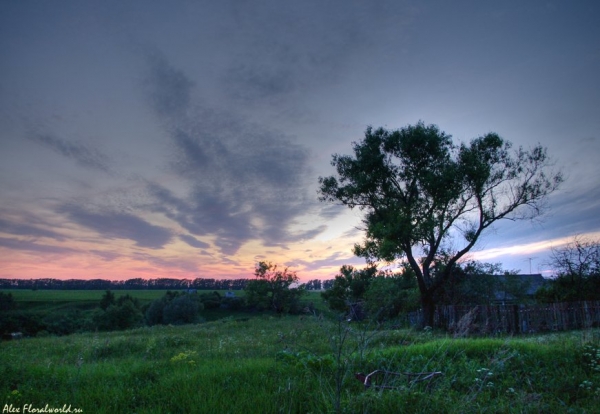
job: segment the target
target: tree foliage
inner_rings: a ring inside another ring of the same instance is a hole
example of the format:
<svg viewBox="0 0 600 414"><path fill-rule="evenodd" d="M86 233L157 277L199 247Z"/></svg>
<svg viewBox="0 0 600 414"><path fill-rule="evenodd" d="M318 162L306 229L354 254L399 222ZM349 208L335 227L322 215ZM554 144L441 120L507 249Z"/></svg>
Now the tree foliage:
<svg viewBox="0 0 600 414"><path fill-rule="evenodd" d="M270 262L261 261L256 266L254 274L256 279L248 282L245 288L247 304L260 310L270 309L278 313L292 313L298 311L300 297L304 294L304 290L303 286L291 287L295 284L298 284L299 278L295 272L288 269L278 270L278 266Z"/></svg>
<svg viewBox="0 0 600 414"><path fill-rule="evenodd" d="M171 324L176 325L188 323L193 323L198 321L200 311L204 310L204 305L197 293L186 293L167 291L164 296L159 299L153 301L146 310L145 315L146 322L150 325L165 324Z"/></svg>
<svg viewBox="0 0 600 414"><path fill-rule="evenodd" d="M336 276L330 289L326 290L321 295L328 305L330 309L341 312L360 313L361 317L366 316L380 320L397 317L401 312L415 310L416 288L414 275L409 267L404 266L400 273L377 270L376 266L370 265L363 269L357 269L352 266L345 265L340 268L340 273ZM359 315L351 315L355 318Z"/></svg>
<svg viewBox="0 0 600 414"><path fill-rule="evenodd" d="M104 310L102 306L106 301L101 301L100 309L93 315L93 323L96 328L103 331L129 329L143 325L143 314L140 309L138 301L129 295L121 296L115 303L113 295L112 302ZM111 297L110 291L107 291L105 297Z"/></svg>
<svg viewBox="0 0 600 414"><path fill-rule="evenodd" d="M199 316L199 312L203 309L203 305L200 301L197 294L188 294L186 293L178 296L166 304L163 310L163 323L177 325L197 322Z"/></svg>
<svg viewBox="0 0 600 414"><path fill-rule="evenodd" d="M99 305L102 310L106 310L109 306L114 305L116 300L115 295L110 290L106 290L104 295L102 297Z"/></svg>
<svg viewBox="0 0 600 414"><path fill-rule="evenodd" d="M406 259L416 276L427 323L432 323L435 294L451 277L454 266L471 250L483 232L496 222L503 219L517 220L536 217L541 214L546 197L558 188L563 179L561 174L548 172L549 160L545 148L539 145L527 151L520 147L513 151L511 143L492 132L474 139L468 144L455 145L450 136L433 125L427 126L421 122L398 130L367 128L363 141L353 144L354 155L333 155L332 165L336 168L337 176L320 177L320 201L338 202L351 208L357 207L364 211L365 238L362 244L355 244L354 253L370 261L377 260L393 261L400 258ZM438 262L443 262L442 271L432 271Z"/></svg>
<svg viewBox="0 0 600 414"><path fill-rule="evenodd" d="M391 319L411 311L418 309L419 300L418 291L414 274L409 267L404 266L400 273L383 272L379 274L373 279L365 293L364 298L366 311L370 316L379 320Z"/></svg>
<svg viewBox="0 0 600 414"><path fill-rule="evenodd" d="M555 270L556 276L548 286L537 294L538 299L547 302L561 302L591 300L600 300L600 241L587 239L580 237L575 237L572 241L561 247L552 249L549 265Z"/></svg>
<svg viewBox="0 0 600 414"><path fill-rule="evenodd" d="M14 300L12 293L8 293L0 292L0 311L5 311L12 310L16 309L16 303Z"/></svg>
<svg viewBox="0 0 600 414"><path fill-rule="evenodd" d="M451 305L472 305L479 304L488 305L497 301L508 301L512 303L526 303L532 299L526 295L531 283L524 279L515 271L504 271L500 263L484 263L473 261L468 261L456 265L451 279L436 293L436 302Z"/></svg>
<svg viewBox="0 0 600 414"><path fill-rule="evenodd" d="M326 301L330 309L342 312L348 311L349 305L363 300L366 292L371 282L378 272L376 266L370 265L363 269L355 269L353 266L345 265L340 268L339 274L335 276L332 286L327 290L321 294L322 298Z"/></svg>

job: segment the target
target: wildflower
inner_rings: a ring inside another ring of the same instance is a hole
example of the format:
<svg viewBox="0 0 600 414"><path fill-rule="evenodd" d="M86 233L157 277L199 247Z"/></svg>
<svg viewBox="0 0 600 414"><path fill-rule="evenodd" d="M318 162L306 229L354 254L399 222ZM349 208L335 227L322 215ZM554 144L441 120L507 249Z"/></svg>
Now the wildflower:
<svg viewBox="0 0 600 414"><path fill-rule="evenodd" d="M195 361L191 358L195 356L198 353L195 351L185 351L187 352L182 352L177 355L173 356L170 360L172 363L183 362L187 363L190 365L194 365Z"/></svg>

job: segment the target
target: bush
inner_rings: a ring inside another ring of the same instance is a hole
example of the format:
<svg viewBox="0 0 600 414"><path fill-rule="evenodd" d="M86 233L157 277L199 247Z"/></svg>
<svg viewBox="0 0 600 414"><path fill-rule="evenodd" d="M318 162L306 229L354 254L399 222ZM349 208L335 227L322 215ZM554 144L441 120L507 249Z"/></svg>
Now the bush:
<svg viewBox="0 0 600 414"><path fill-rule="evenodd" d="M220 307L222 299L220 294L216 291L211 292L213 293L208 293L200 295L200 300L205 309L216 309Z"/></svg>
<svg viewBox="0 0 600 414"><path fill-rule="evenodd" d="M43 320L47 333L55 335L67 335L85 330L86 324L85 314L77 309L68 309L59 311L52 312L45 316Z"/></svg>
<svg viewBox="0 0 600 414"><path fill-rule="evenodd" d="M240 297L236 297L228 298L226 297L221 299L221 308L228 309L233 311L237 311L242 309L245 305L245 301L244 298Z"/></svg>
<svg viewBox="0 0 600 414"><path fill-rule="evenodd" d="M175 298L166 304L163 311L163 324L183 324L196 322L198 319L199 311L203 309L202 303L198 300L197 295L186 294Z"/></svg>
<svg viewBox="0 0 600 414"><path fill-rule="evenodd" d="M7 334L13 332L21 332L27 336L35 336L40 331L45 329L45 325L40 315L37 313L25 311L8 311L0 313L0 332L3 334Z"/></svg>
<svg viewBox="0 0 600 414"><path fill-rule="evenodd" d="M102 310L107 310L109 306L114 305L115 303L115 296L110 290L106 290L106 291L102 298L101 297L100 305L99 305Z"/></svg>
<svg viewBox="0 0 600 414"><path fill-rule="evenodd" d="M249 281L245 286L247 304L259 310L264 310L271 309L278 313L298 313L300 305L299 302L300 298L305 292L303 287L292 288L291 285L298 283L299 279L295 272L289 271L287 267L283 270L277 270L277 265L267 262L259 262L256 267L255 272L256 280Z"/></svg>
<svg viewBox="0 0 600 414"><path fill-rule="evenodd" d="M163 312L168 300L164 297L159 299L155 300L150 304L145 313L145 317L147 324L151 326L163 323Z"/></svg>
<svg viewBox="0 0 600 414"><path fill-rule="evenodd" d="M100 330L104 331L115 330L122 330L137 327L143 324L144 317L140 309L135 304L132 300L127 299L120 302L120 304L110 305L106 310L97 312L93 318L94 325Z"/></svg>
<svg viewBox="0 0 600 414"><path fill-rule="evenodd" d="M5 311L12 310L16 309L16 303L14 300L12 293L4 294L6 293L0 292L0 311Z"/></svg>
<svg viewBox="0 0 600 414"><path fill-rule="evenodd" d="M199 312L205 308L197 294L185 294L181 295L176 292L167 292L163 297L152 302L146 311L145 318L149 325L166 324L181 324L198 322Z"/></svg>
<svg viewBox="0 0 600 414"><path fill-rule="evenodd" d="M373 264L361 270L346 265L341 267L340 272L336 277L331 288L321 294L323 298L328 304L329 308L336 311L350 311L353 316L359 319L362 314L361 310L365 310L369 316L381 319L396 317L401 312L412 310L419 306L418 292L414 275L407 266L399 273L393 274L388 271L379 271Z"/></svg>
<svg viewBox="0 0 600 414"><path fill-rule="evenodd" d="M400 314L414 310L419 307L419 294L413 279L408 279L401 276L393 276L389 277L379 276L373 279L364 295L365 307L369 315L379 320L383 320L396 317Z"/></svg>

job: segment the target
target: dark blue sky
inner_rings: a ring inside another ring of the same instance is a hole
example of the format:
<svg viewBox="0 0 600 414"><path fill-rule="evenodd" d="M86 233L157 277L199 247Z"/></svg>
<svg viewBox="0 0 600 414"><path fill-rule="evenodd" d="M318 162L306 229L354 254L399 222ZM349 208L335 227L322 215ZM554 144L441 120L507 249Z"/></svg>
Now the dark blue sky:
<svg viewBox="0 0 600 414"><path fill-rule="evenodd" d="M351 153L351 142L360 140L368 125L398 128L420 121L435 124L461 142L492 131L525 148L541 142L568 177L563 187L548 200L548 213L538 222L500 223L482 239L472 257L528 272L531 260L532 271L552 272L544 263L550 246L559 246L577 233L600 239L600 81L600 4L594 1L463 2L339 1L262 2L154 1L7 1L0 4L0 277L117 278L146 277L248 277L256 261L264 259L291 266L303 279L332 277L342 264L362 264L351 252L352 245L361 240L360 213L317 202L318 176L332 175L331 155Z"/></svg>

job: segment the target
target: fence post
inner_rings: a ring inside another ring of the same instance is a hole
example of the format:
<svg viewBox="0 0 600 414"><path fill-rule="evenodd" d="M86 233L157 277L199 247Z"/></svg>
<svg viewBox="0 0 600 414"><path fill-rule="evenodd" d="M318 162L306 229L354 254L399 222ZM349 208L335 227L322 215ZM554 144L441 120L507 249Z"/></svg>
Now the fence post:
<svg viewBox="0 0 600 414"><path fill-rule="evenodd" d="M513 305L512 308L513 308L514 328L515 329L514 333L518 334L522 330L520 330L519 311L519 306L517 305Z"/></svg>

